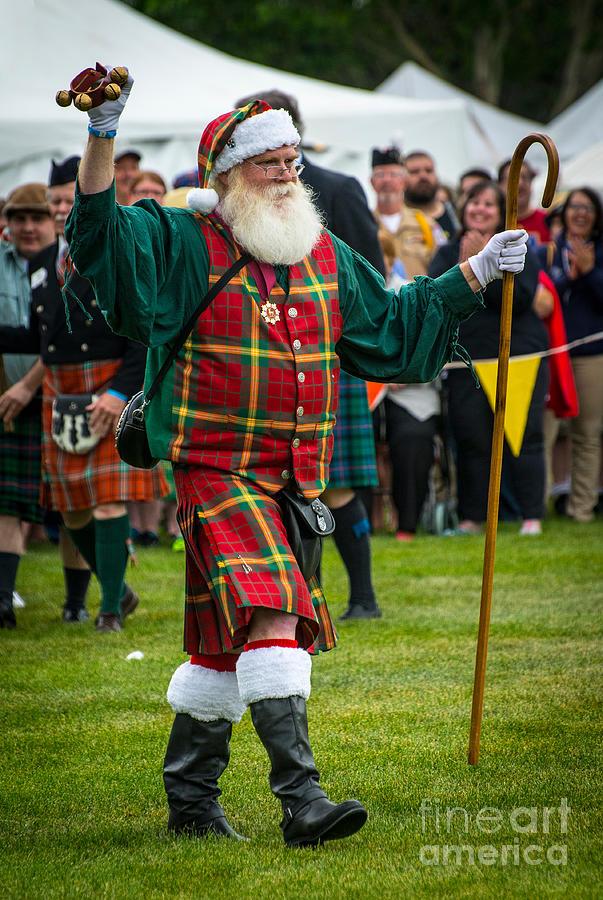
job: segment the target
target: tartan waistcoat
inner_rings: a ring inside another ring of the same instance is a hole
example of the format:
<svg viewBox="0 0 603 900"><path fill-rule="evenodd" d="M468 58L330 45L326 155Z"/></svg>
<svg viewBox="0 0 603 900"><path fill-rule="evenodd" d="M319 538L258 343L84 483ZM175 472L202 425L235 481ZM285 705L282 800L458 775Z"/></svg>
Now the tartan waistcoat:
<svg viewBox="0 0 603 900"><path fill-rule="evenodd" d="M263 301L248 266L241 269L200 317L175 362L170 458L175 462L228 472L251 479L273 494L293 478L306 497L315 497L325 489L333 444L332 434L338 398L339 361L334 348L341 334L336 258L331 237L325 231L311 254L298 264L289 267L289 294L275 282L267 302ZM215 217L196 216L209 250L209 286L214 285L240 255Z"/></svg>

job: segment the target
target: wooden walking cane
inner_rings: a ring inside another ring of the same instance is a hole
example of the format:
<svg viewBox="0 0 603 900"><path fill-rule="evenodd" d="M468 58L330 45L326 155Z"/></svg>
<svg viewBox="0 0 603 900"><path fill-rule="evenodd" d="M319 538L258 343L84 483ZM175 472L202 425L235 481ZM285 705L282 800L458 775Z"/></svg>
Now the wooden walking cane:
<svg viewBox="0 0 603 900"><path fill-rule="evenodd" d="M511 327L514 275L506 271L503 275L503 292L501 313L496 395L494 417L482 586L474 683L468 761L470 765L478 765L479 749L491 604L496 537L499 507L500 480L501 476ZM544 146L548 158L548 171L542 202L543 207L549 207L553 199L558 177L559 165L558 153L550 137L544 134L532 133L522 139L516 148L510 164L507 191L505 229L517 228L518 185L523 159L529 146L537 142Z"/></svg>

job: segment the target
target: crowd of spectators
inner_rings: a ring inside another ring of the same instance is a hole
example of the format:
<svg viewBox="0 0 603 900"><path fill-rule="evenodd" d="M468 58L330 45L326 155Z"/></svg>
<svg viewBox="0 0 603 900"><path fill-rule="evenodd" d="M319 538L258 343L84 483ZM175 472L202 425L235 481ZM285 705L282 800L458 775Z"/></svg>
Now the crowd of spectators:
<svg viewBox="0 0 603 900"><path fill-rule="evenodd" d="M600 335L603 330L601 199L590 187L558 193L548 213L534 202L532 186L536 173L525 160L518 175L517 222L529 232L530 248L523 273L515 279L511 343L511 366L515 357L539 357L534 384L526 389L529 401L520 449L515 456L505 440L501 490L500 517L520 521L520 535L538 535L548 511L563 512L576 522L589 522L600 508L603 395L600 388L603 359ZM399 540L410 541L426 517L423 504L434 476L438 444L452 447L454 473L447 472L456 507L454 526L446 533L469 534L482 533L486 516L493 421L493 412L484 390L476 390L476 379L465 366L450 366L436 385L401 387L395 384L382 391L374 415L380 478L378 494L391 496L394 522L386 522L379 502L372 524L395 531ZM433 159L422 149L403 156L397 147L373 150L371 184L376 194L375 213L391 287L424 273L435 277L479 250L493 234L504 229L506 193L511 159L503 160L496 173L475 166L460 174L456 187L440 184ZM479 362L497 360L502 289L499 282L484 290L485 308L461 324L458 351ZM407 393L416 394L423 419L404 401ZM443 404L425 403L429 387ZM436 458L429 448L429 425L435 436ZM509 395L507 405L517 402L515 395Z"/></svg>
<svg viewBox="0 0 603 900"><path fill-rule="evenodd" d="M125 402L143 383L146 350L140 344L114 336L98 310L92 287L72 267L62 228L74 200L78 156L50 164L48 183L19 184L1 204L0 279L0 627L15 628L14 600L19 562L33 534L58 543L65 579L64 622L87 621L86 594L92 572L97 576L103 595L96 630L118 631L139 600L123 578L135 545L158 546L163 532L175 552L185 549L177 520L173 477L167 462L149 473L131 469L116 455L112 435ZM588 186L559 195L547 214L532 199L533 169L524 162L519 178L518 223L529 232L531 246L523 273L515 281L510 355L540 357L518 455L505 444L501 493L501 516L520 521L520 535L540 535L547 514L560 511L578 523L591 521L599 509L603 415L603 338L603 300L603 214L600 196ZM425 506L436 496L429 490L443 445L452 449L455 521L448 533L481 533L486 516L493 412L484 391L477 388L475 372L454 366L429 385L386 385L373 408L369 455L363 450L360 471L351 467L351 454L333 473L326 499L341 520L337 545L351 580L347 616L365 618L380 615L371 582L369 531L383 528L410 542L425 525ZM441 184L433 157L422 148L405 154L397 147L375 148L371 155L372 216L353 179L331 180L307 157L305 181L313 189L330 227L381 270L392 288L421 275L437 276L482 249L492 235L504 228L509 159L495 173L475 166L460 174L456 186ZM125 206L146 198L170 206L184 205L188 188L196 184L196 172L177 174L170 188L161 173L141 168L141 153L129 148L115 158L116 197ZM494 281L484 292L484 308L461 326L458 351L476 361L497 358L502 285ZM87 421L93 444L77 454L62 447L56 399L64 395L88 395ZM370 427L363 383L347 375L341 396L363 391L361 417L357 398L340 420L355 440ZM373 457L375 449L380 482L377 488ZM341 430L335 450L347 446ZM362 247L368 235L377 251ZM278 93L284 106L294 99Z"/></svg>

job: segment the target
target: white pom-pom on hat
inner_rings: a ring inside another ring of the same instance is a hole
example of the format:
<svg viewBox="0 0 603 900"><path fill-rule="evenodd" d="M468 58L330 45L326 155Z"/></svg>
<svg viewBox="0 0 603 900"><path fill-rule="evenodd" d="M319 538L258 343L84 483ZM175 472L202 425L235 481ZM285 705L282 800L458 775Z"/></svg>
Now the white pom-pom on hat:
<svg viewBox="0 0 603 900"><path fill-rule="evenodd" d="M187 206L191 209L202 214L207 214L214 211L219 201L218 193L212 188L194 188L189 191L186 196Z"/></svg>

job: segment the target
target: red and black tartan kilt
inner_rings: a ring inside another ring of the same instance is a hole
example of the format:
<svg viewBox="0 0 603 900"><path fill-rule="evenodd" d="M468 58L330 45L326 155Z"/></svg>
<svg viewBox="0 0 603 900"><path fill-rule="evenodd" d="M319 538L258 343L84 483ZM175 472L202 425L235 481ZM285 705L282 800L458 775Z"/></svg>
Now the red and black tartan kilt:
<svg viewBox="0 0 603 900"><path fill-rule="evenodd" d="M247 640L248 626L255 607L269 608L297 615L299 619L296 636L300 646L312 652L331 649L337 644L337 634L327 608L325 597L316 576L306 585L288 545L278 506L274 498L251 481L225 472L180 466L175 466L174 477L179 500L178 519L186 544L186 602L184 636L184 650L190 654L215 654L242 647Z"/></svg>
<svg viewBox="0 0 603 900"><path fill-rule="evenodd" d="M68 453L60 449L52 439L52 404L57 393L68 394L101 393L107 390L122 360L103 360L48 367L43 388L43 479L44 505L62 511L71 511L92 508L102 504L132 501L148 501L161 498L168 493L168 487L160 466L149 471L132 468L120 460L116 450L114 434L110 433L97 444L90 453L82 455Z"/></svg>
<svg viewBox="0 0 603 900"><path fill-rule="evenodd" d="M13 422L13 431L8 430L0 419L0 515L15 517L28 522L41 523L44 515L40 505L41 463L41 400L37 396L21 412Z"/></svg>

